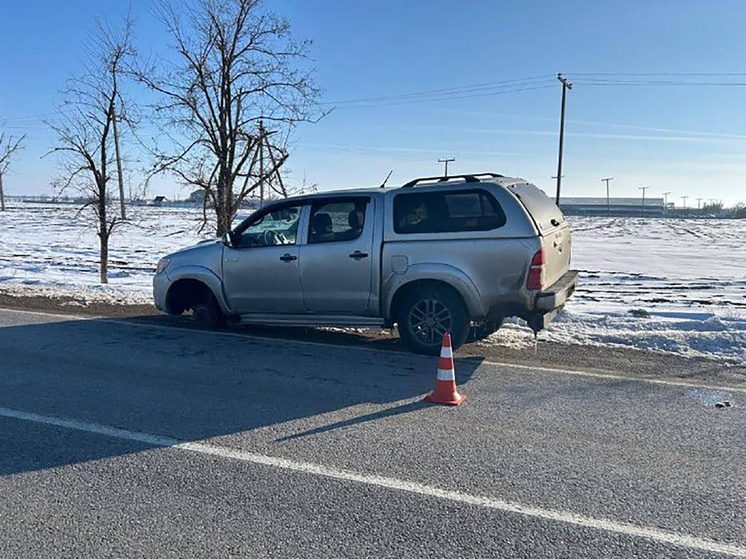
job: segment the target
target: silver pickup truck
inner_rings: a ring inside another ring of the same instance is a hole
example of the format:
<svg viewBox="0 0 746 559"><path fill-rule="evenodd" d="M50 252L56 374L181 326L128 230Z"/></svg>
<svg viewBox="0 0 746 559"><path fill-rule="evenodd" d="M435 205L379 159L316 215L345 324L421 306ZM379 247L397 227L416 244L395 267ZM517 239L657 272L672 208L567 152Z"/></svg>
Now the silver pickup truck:
<svg viewBox="0 0 746 559"><path fill-rule="evenodd" d="M159 261L154 279L154 299L158 310L177 315L191 309L194 319L210 327L224 321L246 324L315 326L391 327L395 324L404 343L415 351L428 354L438 353L443 332L451 332L454 348L497 331L506 317L519 316L536 331L546 327L576 288L577 272L569 270L571 251L570 227L557 207L541 190L523 180L487 173L416 179L398 188L337 191L301 196L271 203L240 223L224 237L175 252Z"/></svg>

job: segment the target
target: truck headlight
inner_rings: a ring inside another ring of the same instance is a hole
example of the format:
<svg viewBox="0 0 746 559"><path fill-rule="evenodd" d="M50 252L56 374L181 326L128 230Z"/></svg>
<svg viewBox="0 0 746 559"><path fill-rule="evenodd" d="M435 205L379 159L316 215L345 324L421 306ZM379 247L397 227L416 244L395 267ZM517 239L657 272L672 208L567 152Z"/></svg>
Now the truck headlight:
<svg viewBox="0 0 746 559"><path fill-rule="evenodd" d="M163 258L158 261L156 268L156 275L161 273L164 272L170 263L170 259L166 258Z"/></svg>

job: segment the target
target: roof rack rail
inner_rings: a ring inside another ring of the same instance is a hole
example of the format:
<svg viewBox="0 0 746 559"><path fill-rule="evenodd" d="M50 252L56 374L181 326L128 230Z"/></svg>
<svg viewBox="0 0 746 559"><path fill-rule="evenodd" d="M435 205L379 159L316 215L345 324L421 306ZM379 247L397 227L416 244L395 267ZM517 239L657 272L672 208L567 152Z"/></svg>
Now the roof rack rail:
<svg viewBox="0 0 746 559"><path fill-rule="evenodd" d="M436 183L443 182L447 182L453 179L462 179L466 182L480 182L479 176L480 177L502 178L504 175L488 172L483 173L477 173L445 176L423 177L412 180L403 185L402 188L411 188L422 182L426 182L435 181Z"/></svg>

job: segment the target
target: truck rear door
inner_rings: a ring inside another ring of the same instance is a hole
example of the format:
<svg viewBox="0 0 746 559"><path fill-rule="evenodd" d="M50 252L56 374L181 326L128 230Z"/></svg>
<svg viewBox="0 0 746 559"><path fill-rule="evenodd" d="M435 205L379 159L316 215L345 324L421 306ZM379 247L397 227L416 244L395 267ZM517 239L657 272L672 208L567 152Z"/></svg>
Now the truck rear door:
<svg viewBox="0 0 746 559"><path fill-rule="evenodd" d="M376 259L373 250L374 213L372 198L363 196L317 198L311 207L307 239L300 249L300 271L304 302L307 311L320 314L363 314L368 310L373 282L373 263Z"/></svg>

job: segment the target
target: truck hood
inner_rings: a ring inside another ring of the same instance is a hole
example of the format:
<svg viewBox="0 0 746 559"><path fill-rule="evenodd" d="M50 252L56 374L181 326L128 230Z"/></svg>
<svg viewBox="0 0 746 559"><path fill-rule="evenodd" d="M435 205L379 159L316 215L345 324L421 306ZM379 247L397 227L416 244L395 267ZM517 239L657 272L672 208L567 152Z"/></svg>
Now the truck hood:
<svg viewBox="0 0 746 559"><path fill-rule="evenodd" d="M172 259L177 259L184 256L194 257L204 253L211 253L217 249L222 251L222 241L219 239L207 239L192 246L181 249L167 255L165 258Z"/></svg>

